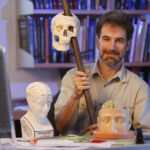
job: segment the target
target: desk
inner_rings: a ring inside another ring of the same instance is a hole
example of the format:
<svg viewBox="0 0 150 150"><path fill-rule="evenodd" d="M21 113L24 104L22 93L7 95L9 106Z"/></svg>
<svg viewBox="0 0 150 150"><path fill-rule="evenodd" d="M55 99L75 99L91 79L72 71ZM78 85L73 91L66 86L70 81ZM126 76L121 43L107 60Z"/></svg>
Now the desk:
<svg viewBox="0 0 150 150"><path fill-rule="evenodd" d="M47 149L52 150L50 149L55 150L71 150L69 149L74 150L74 149L77 150L84 150L82 149L91 150L103 150L101 149L110 150L150 150L150 140L146 140L145 143L146 144L137 145L133 144L135 145L123 146L117 145L113 145L110 147L104 147L106 148L98 146L94 146L95 143L87 143L87 147L86 145L84 146L83 142L79 143L77 143L77 145L72 144L71 142L71 144L68 142L60 139L62 138L58 137L60 138L56 137L58 138L53 138L45 140L39 140L39 144L38 142L37 145L33 145L29 147L30 146L24 147L26 146L16 146L16 150L30 150L28 149L43 150ZM2 148L6 150L9 148L9 150L15 150L14 146L9 143L10 144L6 144L6 142L4 146L4 143ZM56 139L55 143L59 143L58 146L53 144L52 144ZM40 146L40 142L44 144L42 144ZM47 144L45 143L49 143L49 147ZM61 146L61 141L63 141L62 144ZM88 145L88 144L92 144L93 145ZM66 144L63 143L66 142Z"/></svg>

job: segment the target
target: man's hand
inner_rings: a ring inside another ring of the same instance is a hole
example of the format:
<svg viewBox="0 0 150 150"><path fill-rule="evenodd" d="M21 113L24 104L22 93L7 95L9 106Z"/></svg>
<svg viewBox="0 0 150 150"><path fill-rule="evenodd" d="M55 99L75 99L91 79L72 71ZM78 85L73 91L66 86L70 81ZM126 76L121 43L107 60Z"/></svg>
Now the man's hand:
<svg viewBox="0 0 150 150"><path fill-rule="evenodd" d="M79 99L83 94L83 91L89 89L90 87L90 81L88 75L89 77L89 70L85 70L87 71L85 73L80 71L78 71L76 72L75 81L74 80L75 84L75 93Z"/></svg>
<svg viewBox="0 0 150 150"><path fill-rule="evenodd" d="M90 131L92 135L92 131L97 129L98 127L98 125L97 124L93 124L89 126L83 131L82 131L81 135L83 135Z"/></svg>
<svg viewBox="0 0 150 150"><path fill-rule="evenodd" d="M86 128L86 131L90 131L95 130L98 128L97 124L92 124L94 125L90 125L90 126Z"/></svg>

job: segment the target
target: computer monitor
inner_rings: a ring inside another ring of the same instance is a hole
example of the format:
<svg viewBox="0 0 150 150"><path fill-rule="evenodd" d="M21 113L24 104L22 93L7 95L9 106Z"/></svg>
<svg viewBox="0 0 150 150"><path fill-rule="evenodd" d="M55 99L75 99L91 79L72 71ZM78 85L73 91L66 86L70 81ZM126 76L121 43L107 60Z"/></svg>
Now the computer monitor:
<svg viewBox="0 0 150 150"><path fill-rule="evenodd" d="M14 124L12 114L12 107L11 103L10 92L8 80L7 74L4 54L5 49L0 45L0 137L12 137L12 132L16 132L14 130Z"/></svg>

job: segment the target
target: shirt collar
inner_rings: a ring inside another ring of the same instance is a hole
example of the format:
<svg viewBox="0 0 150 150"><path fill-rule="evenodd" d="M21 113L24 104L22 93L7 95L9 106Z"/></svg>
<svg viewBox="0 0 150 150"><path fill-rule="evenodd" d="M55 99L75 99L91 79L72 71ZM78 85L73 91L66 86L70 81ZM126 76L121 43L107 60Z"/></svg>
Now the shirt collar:
<svg viewBox="0 0 150 150"><path fill-rule="evenodd" d="M121 80L119 81L126 82L127 82L126 71L125 67L124 66L123 64L120 69L113 78L113 79L118 78Z"/></svg>
<svg viewBox="0 0 150 150"><path fill-rule="evenodd" d="M97 60L95 64L94 62L93 68L91 73L93 77L96 76L100 76L99 65L99 61Z"/></svg>
<svg viewBox="0 0 150 150"><path fill-rule="evenodd" d="M127 82L126 70L123 64L120 69L113 78L113 79L118 78L121 80L119 81L126 82ZM94 63L92 71L92 75L93 77L96 76L101 76L99 69L99 62L97 59L96 63Z"/></svg>

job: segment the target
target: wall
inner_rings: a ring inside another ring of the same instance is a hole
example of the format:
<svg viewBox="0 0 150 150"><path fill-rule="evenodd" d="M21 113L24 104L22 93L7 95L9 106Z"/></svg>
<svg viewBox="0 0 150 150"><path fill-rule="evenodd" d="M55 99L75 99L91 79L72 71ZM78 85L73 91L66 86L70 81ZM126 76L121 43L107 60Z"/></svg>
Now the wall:
<svg viewBox="0 0 150 150"><path fill-rule="evenodd" d="M25 98L25 90L28 84L35 81L39 81L46 82L52 89L53 94L55 94L58 90L60 86L60 80L61 78L58 70L56 69L23 69L18 67L18 55L17 51L19 50L18 32L17 21L17 15L18 17L17 10L17 0L0 0L0 44L4 46L6 49L6 58L8 77L9 77L11 90L12 99L16 99Z"/></svg>

